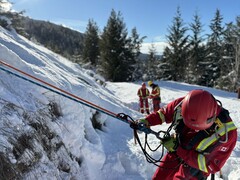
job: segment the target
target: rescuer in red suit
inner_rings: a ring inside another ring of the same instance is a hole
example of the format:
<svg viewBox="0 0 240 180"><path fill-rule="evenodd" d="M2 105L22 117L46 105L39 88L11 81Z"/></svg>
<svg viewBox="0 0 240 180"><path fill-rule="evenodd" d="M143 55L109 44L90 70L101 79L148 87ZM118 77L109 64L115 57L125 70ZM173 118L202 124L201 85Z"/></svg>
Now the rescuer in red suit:
<svg viewBox="0 0 240 180"><path fill-rule="evenodd" d="M146 85L143 81L141 88L139 88L137 94L139 98L139 100L140 112L143 113L146 111L147 114L149 114L149 106L148 101L149 91L146 87Z"/></svg>
<svg viewBox="0 0 240 180"><path fill-rule="evenodd" d="M221 169L231 154L235 146L237 139L237 129L229 115L229 111L223 108L221 102L215 99L213 95L206 91L201 89L191 91L184 97L178 98L156 112L152 113L145 118L138 120L137 125L142 125L138 127L144 127L141 131L145 131L149 126L153 126L165 123L173 125L175 132L168 141L163 143L164 147L168 149L168 153L164 157L152 178L154 180L178 180L182 179L187 180L205 180L210 174L214 174L221 170Z"/></svg>

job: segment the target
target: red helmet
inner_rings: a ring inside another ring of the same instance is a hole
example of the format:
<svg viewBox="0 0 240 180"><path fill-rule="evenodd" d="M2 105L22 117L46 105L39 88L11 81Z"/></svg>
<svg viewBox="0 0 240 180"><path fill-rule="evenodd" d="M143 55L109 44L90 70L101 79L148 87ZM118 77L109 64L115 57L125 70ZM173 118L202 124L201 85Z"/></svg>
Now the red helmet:
<svg viewBox="0 0 240 180"><path fill-rule="evenodd" d="M199 130L203 130L208 128L213 124L216 117L217 109L218 105L217 102L213 96L209 92L202 90L194 90L189 92L183 100L182 105L182 115L185 125L192 129Z"/></svg>

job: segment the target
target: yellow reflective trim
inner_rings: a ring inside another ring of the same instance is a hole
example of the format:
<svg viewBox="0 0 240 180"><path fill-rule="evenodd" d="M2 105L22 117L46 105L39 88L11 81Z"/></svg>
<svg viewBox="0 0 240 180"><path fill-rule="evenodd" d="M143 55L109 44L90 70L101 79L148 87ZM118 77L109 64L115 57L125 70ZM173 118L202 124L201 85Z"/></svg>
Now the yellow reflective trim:
<svg viewBox="0 0 240 180"><path fill-rule="evenodd" d="M159 87L155 87L153 91L157 90L156 91L156 93L153 93L150 95L155 96L160 95L160 88Z"/></svg>
<svg viewBox="0 0 240 180"><path fill-rule="evenodd" d="M221 127L220 128L224 126L222 122L221 122L219 118L216 118L215 123L219 126L217 127Z"/></svg>
<svg viewBox="0 0 240 180"><path fill-rule="evenodd" d="M140 89L138 95L139 96L143 97L143 89ZM145 89L146 93L146 96L149 96L149 92L148 89Z"/></svg>
<svg viewBox="0 0 240 180"><path fill-rule="evenodd" d="M200 154L198 154L198 166L201 171L208 173L208 171L206 165L206 160L204 155Z"/></svg>
<svg viewBox="0 0 240 180"><path fill-rule="evenodd" d="M149 92L147 88L146 89L146 96L149 96Z"/></svg>
<svg viewBox="0 0 240 180"><path fill-rule="evenodd" d="M237 128L233 122L228 122L230 123L227 123L228 132L233 130L237 129Z"/></svg>
<svg viewBox="0 0 240 180"><path fill-rule="evenodd" d="M232 131L233 130L237 129L237 128L234 124L233 122L229 122L227 123L223 123L223 126L220 128L213 134L211 136L204 139L200 142L196 149L197 151L201 152L208 148L211 144L217 141L220 137L218 135L222 136L228 132Z"/></svg>
<svg viewBox="0 0 240 180"><path fill-rule="evenodd" d="M139 95L142 97L143 96L142 89L139 90Z"/></svg>
<svg viewBox="0 0 240 180"><path fill-rule="evenodd" d="M213 143L216 141L217 141L218 138L217 138L215 133L211 135L211 136L204 139L200 142L196 149L197 151L201 152L203 151ZM223 129L222 127L220 131L217 131L219 133L221 131L224 131L224 127Z"/></svg>
<svg viewBox="0 0 240 180"><path fill-rule="evenodd" d="M156 112L158 113L160 118L162 121L162 123L165 122L165 117L163 113L159 110L159 111Z"/></svg>
<svg viewBox="0 0 240 180"><path fill-rule="evenodd" d="M180 105L177 109L176 107L175 114L175 119L178 120L183 119L181 113L181 108Z"/></svg>

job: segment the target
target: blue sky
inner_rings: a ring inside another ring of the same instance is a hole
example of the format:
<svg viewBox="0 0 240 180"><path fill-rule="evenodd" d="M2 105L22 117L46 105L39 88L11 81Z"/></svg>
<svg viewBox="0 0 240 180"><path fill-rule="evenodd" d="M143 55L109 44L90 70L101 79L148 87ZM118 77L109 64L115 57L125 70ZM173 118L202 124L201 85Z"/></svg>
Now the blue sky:
<svg viewBox="0 0 240 180"><path fill-rule="evenodd" d="M24 14L34 19L45 20L70 27L79 31L84 32L89 19L94 19L101 31L106 25L112 9L113 9L117 12L120 11L130 34L132 28L136 27L140 36L148 36L145 40L145 45L153 43L157 43L157 50L161 51L160 48L165 45L165 37L167 33L167 28L172 25L173 18L176 14L177 6L180 6L182 17L186 25L191 22L196 11L200 15L202 24L204 25L203 29L207 32L209 31L209 25L215 14L217 7L219 10L223 17L223 23L235 21L236 16L240 15L240 0L11 0L14 4L12 8L17 11L24 10L27 12Z"/></svg>

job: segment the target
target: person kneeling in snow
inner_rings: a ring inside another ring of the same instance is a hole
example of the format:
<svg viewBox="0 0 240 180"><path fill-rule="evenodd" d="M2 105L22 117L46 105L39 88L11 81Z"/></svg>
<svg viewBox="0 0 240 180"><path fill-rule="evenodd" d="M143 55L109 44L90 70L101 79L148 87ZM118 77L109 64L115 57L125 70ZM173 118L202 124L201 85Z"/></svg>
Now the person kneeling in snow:
<svg viewBox="0 0 240 180"><path fill-rule="evenodd" d="M235 146L237 139L237 129L230 117L228 111L222 107L221 102L215 99L213 95L204 90L194 90L189 92L186 96L175 100L164 107L142 119L138 120L137 123L139 130L149 133L148 127L164 123L172 123L173 129L175 130L176 136L172 137L162 144L168 149L168 153L164 157L158 168L152 178L154 180L182 179L201 180L207 179L210 174L214 174L221 170L226 161L229 157Z"/></svg>

